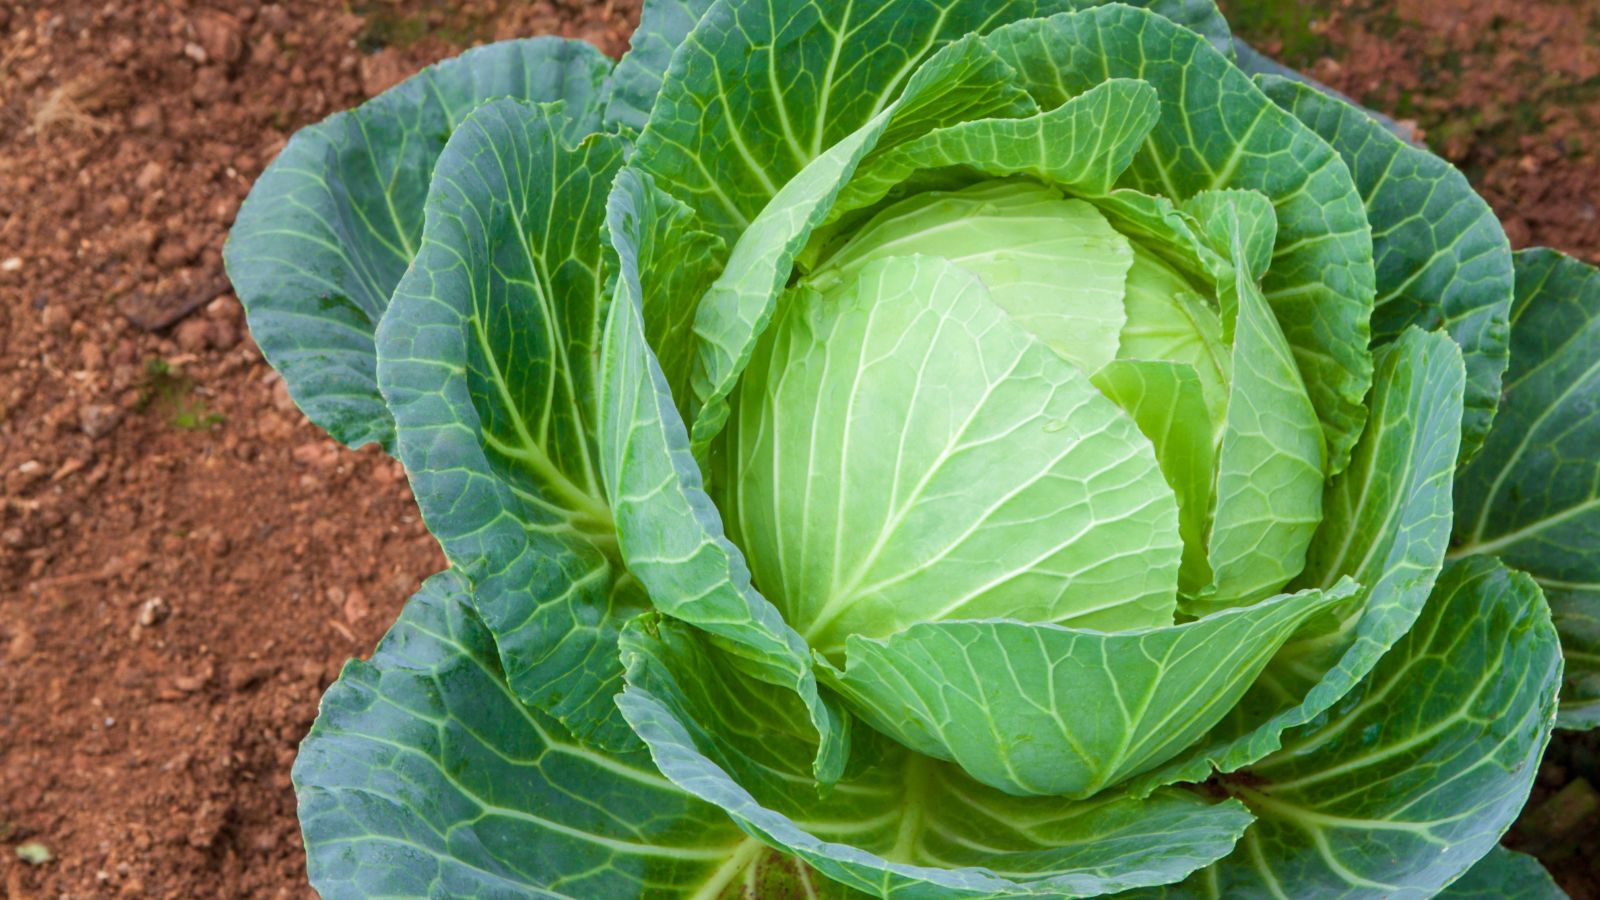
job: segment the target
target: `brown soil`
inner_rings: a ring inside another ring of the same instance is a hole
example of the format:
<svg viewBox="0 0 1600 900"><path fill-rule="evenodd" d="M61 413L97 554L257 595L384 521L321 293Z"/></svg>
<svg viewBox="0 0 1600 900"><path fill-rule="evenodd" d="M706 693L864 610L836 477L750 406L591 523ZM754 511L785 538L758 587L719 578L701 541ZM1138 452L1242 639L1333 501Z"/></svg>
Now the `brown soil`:
<svg viewBox="0 0 1600 900"><path fill-rule="evenodd" d="M1500 215L1513 246L1551 246L1593 262L1600 259L1600 69L1600 5L1590 0L1339 0L1224 0L1224 9L1242 8L1240 32L1263 49L1372 107L1409 123L1433 149L1460 166Z"/></svg>
<svg viewBox="0 0 1600 900"><path fill-rule="evenodd" d="M207 6L161 0L116 4L81 0L9 6L0 0L0 512L0 880L8 897L106 896L215 897L308 896L288 774L296 745L315 715L317 700L345 657L367 653L421 579L442 567L442 557L420 523L399 467L375 452L344 452L303 421L243 330L241 311L221 278L220 244L245 191L293 130L356 102L473 41L550 32L585 37L618 54L631 26L629 4L474 3L444 15L416 2L374 4L366 16L308 0L258 7L242 0ZM55 859L40 866L20 863L14 845L41 843Z"/></svg>
<svg viewBox="0 0 1600 900"><path fill-rule="evenodd" d="M399 467L373 452L342 452L300 417L243 330L239 306L220 278L220 243L248 186L295 128L358 102L428 62L479 41L549 32L584 37L620 53L638 2L378 0L346 7L303 0L260 6L244 0L0 3L0 676L0 879L9 898L69 896L308 896L287 773L297 743L315 714L316 700L345 657L368 652L408 594L443 561L419 522ZM1335 85L1414 120L1486 190L1517 244L1544 243L1598 258L1595 30L1569 24L1582 0L1492 0L1459 12L1456 0L1404 0L1392 11L1323 3L1306 64ZM1570 743L1542 775L1539 800L1594 774L1594 746ZM1594 851L1540 838L1576 896L1597 896L1576 860ZM10 848L41 843L53 861L25 865Z"/></svg>

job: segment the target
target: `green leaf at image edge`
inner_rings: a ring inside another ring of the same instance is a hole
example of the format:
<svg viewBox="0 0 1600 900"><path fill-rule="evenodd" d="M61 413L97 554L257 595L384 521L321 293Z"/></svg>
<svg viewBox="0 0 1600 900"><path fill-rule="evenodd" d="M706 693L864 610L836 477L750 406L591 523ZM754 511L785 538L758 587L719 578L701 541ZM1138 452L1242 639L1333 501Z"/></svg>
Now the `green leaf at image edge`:
<svg viewBox="0 0 1600 900"><path fill-rule="evenodd" d="M476 615L463 577L450 571L430 579L410 601L368 662L351 661L322 700L318 718L301 747L292 773L312 886L327 900L392 897L511 898L531 895L582 898L716 891L733 876L728 867L758 849L716 808L694 799L661 777L644 754L606 754L574 741L558 722L519 703L501 671L492 637Z"/></svg>
<svg viewBox="0 0 1600 900"><path fill-rule="evenodd" d="M1534 857L1496 845L1463 875L1437 895L1444 900L1567 900L1567 894L1559 888L1543 865Z"/></svg>
<svg viewBox="0 0 1600 900"><path fill-rule="evenodd" d="M1492 849L1525 804L1553 724L1562 660L1547 606L1534 580L1483 556L1447 565L1417 622L1360 685L1314 723L1289 734L1281 750L1252 767L1247 776L1225 779L1226 788L1259 817L1231 856L1180 885L1151 896L1200 897L1350 897L1427 898L1463 874Z"/></svg>
<svg viewBox="0 0 1600 900"><path fill-rule="evenodd" d="M1600 728L1600 591L1576 591L1543 582L1557 630L1561 637L1566 666L1561 704L1556 727L1573 730Z"/></svg>
<svg viewBox="0 0 1600 900"><path fill-rule="evenodd" d="M351 448L374 442L393 453L394 427L377 385L374 331L422 238L424 204L436 160L456 127L478 105L498 97L565 103L573 136L599 126L599 91L612 62L585 42L548 37L491 44L432 66L356 108L299 131L257 181L239 213L223 252L228 274L247 313L251 334L309 419Z"/></svg>
<svg viewBox="0 0 1600 900"><path fill-rule="evenodd" d="M1568 659L1559 725L1576 729L1600 726L1600 519L1600 369L1600 270L1553 250L1538 248L1515 253L1516 297L1511 309L1511 365L1506 374L1502 410L1479 455L1457 476L1454 557L1490 553L1531 574L1546 590Z"/></svg>

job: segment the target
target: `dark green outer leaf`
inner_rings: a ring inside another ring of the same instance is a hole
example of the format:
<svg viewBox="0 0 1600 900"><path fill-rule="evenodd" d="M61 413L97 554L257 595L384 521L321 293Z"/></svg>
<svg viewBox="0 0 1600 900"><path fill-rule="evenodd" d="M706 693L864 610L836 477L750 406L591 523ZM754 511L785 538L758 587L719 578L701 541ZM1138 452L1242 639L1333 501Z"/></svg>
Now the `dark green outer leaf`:
<svg viewBox="0 0 1600 900"><path fill-rule="evenodd" d="M713 4L715 0L645 0L639 23L630 40L630 49L619 62L606 88L605 125L622 125L638 133L645 127L674 53L696 24ZM1226 22L1210 0L1154 0L1149 5L1152 10L1200 33L1225 53L1232 53L1232 40Z"/></svg>
<svg viewBox="0 0 1600 900"><path fill-rule="evenodd" d="M889 107L921 63L948 42L1018 19L1069 7L1067 0L919 0L915 7L834 0L774 0L769 4L723 0L713 4L676 52L648 124L639 139L636 163L693 208L711 230L733 243L771 198L809 163Z"/></svg>
<svg viewBox="0 0 1600 900"><path fill-rule="evenodd" d="M725 0L712 4L673 56L648 125L639 141L639 163L700 214L706 225L731 243L783 184L827 148L863 126L896 98L917 66L948 42L1025 18L1096 5L1105 0L918 0L910 5L839 0L777 0L761 4ZM1224 20L1209 0L1153 0L1139 3L1203 35L1223 52L1231 52L1231 37ZM663 14L662 20L673 19L674 29L660 28L669 40L683 14ZM687 10L701 6L696 0L678 0Z"/></svg>
<svg viewBox="0 0 1600 900"><path fill-rule="evenodd" d="M711 5L714 0L645 0L639 22L630 39L630 49L619 61L606 86L605 125L626 127L636 133L645 127L674 52Z"/></svg>
<svg viewBox="0 0 1600 900"><path fill-rule="evenodd" d="M1323 521L1314 540L1299 585L1328 585L1343 577L1355 577L1371 587L1359 607L1344 610L1337 633L1353 633L1355 643L1369 642L1373 660L1412 625L1442 565L1450 520L1450 482L1459 448L1459 419L1465 391L1465 371L1460 352L1442 335L1409 329L1380 351L1368 427L1347 471L1327 486ZM1330 633L1311 633L1287 649L1300 664L1345 650L1343 642ZM1356 664L1347 656L1342 668L1352 669Z"/></svg>
<svg viewBox="0 0 1600 900"><path fill-rule="evenodd" d="M1398 137L1415 146L1421 145L1411 137L1412 129L1403 127L1389 117L1377 111L1361 106L1344 94L1296 70L1286 67L1260 52L1238 37L1233 37L1231 41L1232 57L1241 70L1253 76L1266 75L1290 79L1357 107Z"/></svg>
<svg viewBox="0 0 1600 900"><path fill-rule="evenodd" d="M1454 557L1491 553L1532 574L1549 593L1568 652L1568 670L1563 701L1563 726L1578 728L1600 725L1600 571L1600 368L1600 270L1550 249L1531 249L1515 253L1516 297L1511 310L1511 361L1500 415L1480 454L1459 474L1456 484Z"/></svg>
<svg viewBox="0 0 1600 900"><path fill-rule="evenodd" d="M1275 76L1258 76L1257 82L1272 100L1293 114L1335 147L1350 169L1364 201L1372 228L1377 290L1372 326L1374 344L1388 343L1408 326L1447 331L1462 348L1468 376L1461 456L1468 459L1483 442L1500 401L1501 380L1508 360L1508 316L1513 290L1511 248L1496 216L1457 169L1428 151L1405 143L1357 107L1299 82Z"/></svg>
<svg viewBox="0 0 1600 900"><path fill-rule="evenodd" d="M1281 750L1253 768L1248 779L1227 780L1227 787L1259 816L1233 855L1162 895L1179 897L1274 898L1427 898L1459 877L1492 849L1525 803L1552 726L1562 656L1538 585L1493 559L1478 557L1447 566L1416 625L1341 702L1311 726L1292 735Z"/></svg>
<svg viewBox="0 0 1600 900"><path fill-rule="evenodd" d="M1134 7L1146 8L1202 36L1215 49L1230 60L1234 58L1234 42L1229 25L1214 0L1120 0L1112 0ZM1079 8L1100 3L1079 3Z"/></svg>
<svg viewBox="0 0 1600 900"><path fill-rule="evenodd" d="M1162 114L1149 139L1117 184L1181 201L1205 189L1238 188L1261 191L1273 203L1279 227L1274 257L1261 285L1293 350L1305 384L1324 426L1331 475L1342 471L1365 419L1364 396L1372 381L1368 337L1374 289L1370 226L1348 170L1333 148L1295 118L1272 104L1247 77L1195 34L1143 11L1119 5L1005 26L984 41L1015 69L1040 106L1050 108L1108 78L1137 78L1152 84L1162 100Z"/></svg>
<svg viewBox="0 0 1600 900"><path fill-rule="evenodd" d="M621 619L648 605L636 582L619 578L611 523L595 455L598 346L603 308L600 231L607 188L623 157L621 138L595 134L570 147L561 110L501 99L478 109L453 135L437 165L421 250L378 329L379 381L397 425L397 447L426 522L451 560L471 579L480 614L494 633L510 682L524 700L555 715L582 737L615 748L635 742L611 702L621 676L614 642Z"/></svg>
<svg viewBox="0 0 1600 900"><path fill-rule="evenodd" d="M587 43L550 37L491 44L427 69L367 103L298 132L260 178L241 209L224 251L228 272L247 313L252 335L309 419L352 448L374 442L392 452L394 427L377 387L374 331L422 238L424 203L435 162L452 132L469 112L490 98L511 97L536 102L565 101L574 136L591 131L599 122L598 92L612 63Z"/></svg>
<svg viewBox="0 0 1600 900"><path fill-rule="evenodd" d="M312 885L327 900L379 897L522 898L530 896L586 898L685 895L730 881L733 873L723 871L751 842L716 808L695 800L662 778L643 754L608 755L578 744L553 720L520 704L503 678L491 635L472 610L464 578L448 571L429 580L410 601L369 662L351 661L323 699L319 717L301 748L293 772Z"/></svg>
<svg viewBox="0 0 1600 900"><path fill-rule="evenodd" d="M810 721L816 743L812 775L823 784L837 781L849 754L848 720L819 694L808 646L752 584L742 553L726 538L718 511L703 489L697 465L689 452L687 431L672 401L663 369L646 340L645 301L661 306L657 288L671 279L661 270L684 262L656 228L673 224L670 198L657 194L648 176L629 169L619 174L609 201L607 241L619 269L603 344L599 439L606 490L615 513L620 550L633 577L644 583L657 610L699 626L715 636L765 681L792 689L804 704L803 719Z"/></svg>
<svg viewBox="0 0 1600 900"><path fill-rule="evenodd" d="M1492 849L1459 879L1437 896L1448 900L1567 900L1567 894L1556 885L1549 872L1533 857L1498 846Z"/></svg>
<svg viewBox="0 0 1600 900"><path fill-rule="evenodd" d="M1600 589L1576 590L1541 581L1551 606L1554 620L1562 641L1565 669L1562 699L1557 725L1561 728L1577 730L1600 728Z"/></svg>

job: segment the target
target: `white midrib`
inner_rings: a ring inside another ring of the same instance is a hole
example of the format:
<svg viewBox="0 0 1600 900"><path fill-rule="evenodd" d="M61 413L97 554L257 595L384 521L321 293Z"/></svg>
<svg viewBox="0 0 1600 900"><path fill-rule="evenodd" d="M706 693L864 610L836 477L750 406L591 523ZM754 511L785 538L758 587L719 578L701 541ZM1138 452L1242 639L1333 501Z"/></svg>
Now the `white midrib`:
<svg viewBox="0 0 1600 900"><path fill-rule="evenodd" d="M701 886L691 896L690 900L717 900L729 885L752 865L761 852L765 849L765 845L753 838L746 838L734 848L725 862L714 871Z"/></svg>
<svg viewBox="0 0 1600 900"><path fill-rule="evenodd" d="M914 852L922 837L927 814L928 783L932 775L931 769L933 762L930 758L917 754L907 754L903 813L893 846L882 856L892 862L915 863Z"/></svg>
<svg viewBox="0 0 1600 900"><path fill-rule="evenodd" d="M474 316L472 320L474 331L497 393L506 410L521 443L520 447L509 444L484 431L485 441L499 451L527 463L554 492L571 505L572 509L610 527L612 519L609 507L600 499L572 482L550 458L543 448L533 437L525 420L511 397L497 359L492 352L481 318Z"/></svg>

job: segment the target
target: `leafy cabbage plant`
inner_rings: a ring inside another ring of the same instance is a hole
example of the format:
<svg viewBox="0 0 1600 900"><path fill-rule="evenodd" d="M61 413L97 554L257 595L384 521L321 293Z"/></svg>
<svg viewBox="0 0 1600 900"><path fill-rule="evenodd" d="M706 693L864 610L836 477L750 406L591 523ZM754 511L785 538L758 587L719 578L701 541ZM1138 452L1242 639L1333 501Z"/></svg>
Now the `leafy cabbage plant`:
<svg viewBox="0 0 1600 900"><path fill-rule="evenodd" d="M1299 897L1557 894L1536 863L1495 846L1525 800L1551 729L1600 723L1596 620L1600 599L1600 275L1546 249L1512 253L1494 215L1455 169L1347 102L1236 47L1210 0L1151 0L1147 8L1088 0L649 0L628 54L615 64L584 43L542 37L476 48L295 136L242 207L225 256L257 341L309 418L349 446L376 442L404 463L423 514L452 564L415 595L369 662L351 662L328 693L294 770L312 883L326 896L1054 897L1108 894Z"/></svg>

